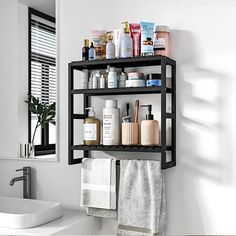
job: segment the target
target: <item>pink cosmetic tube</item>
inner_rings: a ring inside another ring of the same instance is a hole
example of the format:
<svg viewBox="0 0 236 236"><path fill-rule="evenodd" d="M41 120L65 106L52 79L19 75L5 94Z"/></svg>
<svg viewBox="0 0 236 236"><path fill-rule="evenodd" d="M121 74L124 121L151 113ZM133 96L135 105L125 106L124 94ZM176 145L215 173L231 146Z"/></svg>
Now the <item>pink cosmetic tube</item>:
<svg viewBox="0 0 236 236"><path fill-rule="evenodd" d="M131 23L130 25L129 23L131 34L131 36L133 40L133 55L134 57L139 56L140 56L140 39L141 31L140 24L135 23Z"/></svg>

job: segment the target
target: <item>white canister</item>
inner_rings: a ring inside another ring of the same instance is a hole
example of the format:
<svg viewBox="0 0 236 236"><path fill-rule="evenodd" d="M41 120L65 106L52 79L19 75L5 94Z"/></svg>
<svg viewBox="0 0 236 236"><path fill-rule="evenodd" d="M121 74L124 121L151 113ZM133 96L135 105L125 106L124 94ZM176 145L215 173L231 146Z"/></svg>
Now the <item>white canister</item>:
<svg viewBox="0 0 236 236"><path fill-rule="evenodd" d="M120 143L120 110L117 106L117 100L106 100L105 103L105 107L103 110L103 145L119 145Z"/></svg>

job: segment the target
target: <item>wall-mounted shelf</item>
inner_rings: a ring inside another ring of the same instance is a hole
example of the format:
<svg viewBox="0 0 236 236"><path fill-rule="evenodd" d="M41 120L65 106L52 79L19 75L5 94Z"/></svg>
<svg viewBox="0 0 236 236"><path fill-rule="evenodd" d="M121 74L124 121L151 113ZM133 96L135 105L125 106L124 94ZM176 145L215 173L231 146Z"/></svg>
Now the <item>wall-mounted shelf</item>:
<svg viewBox="0 0 236 236"><path fill-rule="evenodd" d="M81 163L84 157L89 157L90 151L105 151L128 152L144 152L161 153L161 165L162 169L166 169L176 165L176 62L168 57L158 56L149 56L147 57L142 57L126 58L89 61L81 61L69 63L68 67L69 79L69 87L68 100L69 104L68 125L68 143L69 147L68 160L69 164L76 164ZM93 145L89 146L85 145L74 145L74 119L85 119L87 116L85 112L85 108L90 106L90 97L93 96L120 95L130 95L132 94L159 94L161 97L161 146L146 147L141 145L133 146L129 146L119 145L115 146ZM133 67L161 66L161 87L155 87L133 88L101 89L74 89L74 70L80 70L87 69L91 70L98 69L105 69L109 65L124 70L124 68ZM79 94L83 95L84 107L84 114L74 114L74 95ZM166 120L171 118L171 146L166 146ZM167 65L171 66L171 88L166 87L166 67ZM171 113L166 113L166 95L171 93ZM83 157L75 158L74 153L77 149L83 151ZM171 152L171 160L167 162L166 153Z"/></svg>

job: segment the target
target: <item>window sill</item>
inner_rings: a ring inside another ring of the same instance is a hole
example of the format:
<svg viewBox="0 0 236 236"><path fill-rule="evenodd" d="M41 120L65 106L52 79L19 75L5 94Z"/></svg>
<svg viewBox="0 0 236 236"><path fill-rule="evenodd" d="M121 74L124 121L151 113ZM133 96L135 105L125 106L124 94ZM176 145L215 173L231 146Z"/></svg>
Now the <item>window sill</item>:
<svg viewBox="0 0 236 236"><path fill-rule="evenodd" d="M51 154L53 155L47 155L37 156L34 158L0 158L0 160L7 160L22 161L29 161L44 162L58 162L58 160L55 154Z"/></svg>

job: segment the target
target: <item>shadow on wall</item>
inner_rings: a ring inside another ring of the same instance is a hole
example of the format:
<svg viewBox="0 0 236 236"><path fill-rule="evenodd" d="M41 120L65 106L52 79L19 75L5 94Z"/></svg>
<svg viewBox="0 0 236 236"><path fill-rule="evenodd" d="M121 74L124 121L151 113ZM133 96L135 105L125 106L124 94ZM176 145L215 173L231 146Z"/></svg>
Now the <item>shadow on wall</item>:
<svg viewBox="0 0 236 236"><path fill-rule="evenodd" d="M169 206L169 216L171 215L170 223L173 224L170 228L174 229L179 232L169 232L176 233L185 231L186 234L192 233L197 234L202 234L207 224L203 198L201 193L202 183L221 184L228 183L232 176L232 169L231 164L229 132L223 122L223 118L225 111L225 101L227 98L227 88L230 84L226 75L203 68L198 67L199 62L196 58L202 58L198 54L196 42L190 32L176 30L171 32L174 42L171 41L172 57L176 59L177 63L177 168L170 171L166 172L170 179L174 177L177 181L170 181L167 185L169 193L175 193L175 197L167 194Z"/></svg>

